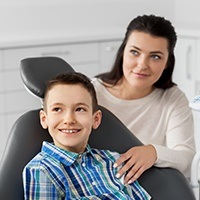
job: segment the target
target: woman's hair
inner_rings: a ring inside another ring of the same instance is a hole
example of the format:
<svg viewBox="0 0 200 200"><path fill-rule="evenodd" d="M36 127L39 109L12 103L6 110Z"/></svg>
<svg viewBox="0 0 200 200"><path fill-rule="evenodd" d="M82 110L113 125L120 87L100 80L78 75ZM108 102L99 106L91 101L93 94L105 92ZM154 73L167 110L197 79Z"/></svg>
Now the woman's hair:
<svg viewBox="0 0 200 200"><path fill-rule="evenodd" d="M46 89L44 94L43 105L45 109L46 104L46 100L48 92L56 85L62 84L65 85L80 85L88 91L91 96L92 100L93 113L94 112L98 110L98 103L96 95L96 92L93 85L88 77L81 73L77 72L68 72L70 73L61 74L57 76L56 77L51 79L52 80L47 81L46 85Z"/></svg>
<svg viewBox="0 0 200 200"><path fill-rule="evenodd" d="M117 84L117 82L121 79L123 75L123 71L122 67L123 63L123 56L124 50L130 35L132 32L137 31L144 32L154 36L166 38L168 42L168 49L169 55L166 67L163 72L160 78L153 84L157 88L161 88L165 89L171 87L176 84L172 82L172 76L174 68L175 62L174 50L177 39L177 36L173 26L172 26L171 22L162 17L153 15L142 15L144 16L139 16L134 19L129 23L125 36L121 45L118 50L113 66L110 72L105 73L95 76L101 79L106 83L113 85Z"/></svg>

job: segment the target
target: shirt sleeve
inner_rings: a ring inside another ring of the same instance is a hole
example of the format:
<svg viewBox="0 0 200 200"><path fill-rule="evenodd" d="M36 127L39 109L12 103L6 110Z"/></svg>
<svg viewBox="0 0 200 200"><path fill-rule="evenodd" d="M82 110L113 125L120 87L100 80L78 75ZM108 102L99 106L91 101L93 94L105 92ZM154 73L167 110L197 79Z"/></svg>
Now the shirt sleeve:
<svg viewBox="0 0 200 200"><path fill-rule="evenodd" d="M182 172L186 177L190 177L190 166L193 158L195 154L194 129L192 112L188 105L188 101L184 95L180 95L174 103L170 109L172 110L168 119L166 133L166 146L157 145L153 145L157 152L157 160L154 166L163 167L170 167L175 168Z"/></svg>
<svg viewBox="0 0 200 200"><path fill-rule="evenodd" d="M135 199L150 200L151 198L151 197L145 189L140 185L138 181L133 182L131 185L128 185L126 186L131 188L128 190L131 190L132 195L134 198Z"/></svg>
<svg viewBox="0 0 200 200"><path fill-rule="evenodd" d="M62 199L60 193L57 191L55 186L41 169L37 168L30 168L26 167L23 171L23 178L24 192L24 196L26 200L30 199L35 200L41 200L39 199L48 200L58 200Z"/></svg>

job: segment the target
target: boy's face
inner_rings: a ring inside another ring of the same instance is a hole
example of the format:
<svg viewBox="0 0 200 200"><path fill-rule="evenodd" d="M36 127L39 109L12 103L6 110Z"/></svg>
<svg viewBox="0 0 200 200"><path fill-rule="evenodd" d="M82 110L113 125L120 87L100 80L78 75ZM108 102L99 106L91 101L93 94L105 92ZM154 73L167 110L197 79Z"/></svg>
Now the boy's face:
<svg viewBox="0 0 200 200"><path fill-rule="evenodd" d="M48 92L46 100L46 107L45 111L40 111L40 118L41 124L44 129L48 128L49 132L53 139L55 145L63 149L70 151L79 153L84 151L88 141L89 136L93 127L95 130L99 125L101 121L101 111L98 111L93 114L92 103L92 99L88 91L84 87L79 84L73 85L59 84L56 85Z"/></svg>

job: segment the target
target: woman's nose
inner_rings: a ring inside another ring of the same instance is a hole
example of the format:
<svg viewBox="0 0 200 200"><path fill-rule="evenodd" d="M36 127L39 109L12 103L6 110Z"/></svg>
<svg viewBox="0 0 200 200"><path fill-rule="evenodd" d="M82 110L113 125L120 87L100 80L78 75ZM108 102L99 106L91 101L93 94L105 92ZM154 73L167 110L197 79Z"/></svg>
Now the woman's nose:
<svg viewBox="0 0 200 200"><path fill-rule="evenodd" d="M144 70L148 68L148 64L147 59L145 56L140 56L138 59L138 67L142 70Z"/></svg>

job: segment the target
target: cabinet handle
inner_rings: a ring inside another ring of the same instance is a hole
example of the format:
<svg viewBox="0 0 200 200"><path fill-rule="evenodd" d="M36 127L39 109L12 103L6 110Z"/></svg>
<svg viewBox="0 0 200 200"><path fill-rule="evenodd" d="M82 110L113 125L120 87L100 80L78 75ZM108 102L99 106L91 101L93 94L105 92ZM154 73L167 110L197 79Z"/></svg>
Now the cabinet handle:
<svg viewBox="0 0 200 200"><path fill-rule="evenodd" d="M41 53L41 56L56 55L69 55L70 53L70 51L57 51L53 52L45 52Z"/></svg>
<svg viewBox="0 0 200 200"><path fill-rule="evenodd" d="M199 95L200 93L200 81L196 81L195 84L195 95Z"/></svg>
<svg viewBox="0 0 200 200"><path fill-rule="evenodd" d="M193 68L192 64L191 60L192 62L192 47L189 45L186 52L186 76L188 79L189 80L193 79L192 78L192 76L191 73L192 75L191 70L192 72L191 68Z"/></svg>
<svg viewBox="0 0 200 200"><path fill-rule="evenodd" d="M108 52L110 52L114 50L115 49L111 46L107 46L106 48L105 46L105 50Z"/></svg>

